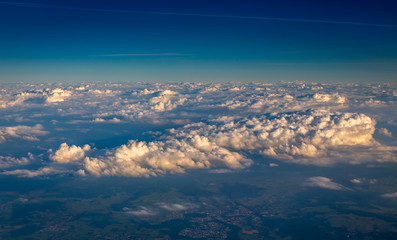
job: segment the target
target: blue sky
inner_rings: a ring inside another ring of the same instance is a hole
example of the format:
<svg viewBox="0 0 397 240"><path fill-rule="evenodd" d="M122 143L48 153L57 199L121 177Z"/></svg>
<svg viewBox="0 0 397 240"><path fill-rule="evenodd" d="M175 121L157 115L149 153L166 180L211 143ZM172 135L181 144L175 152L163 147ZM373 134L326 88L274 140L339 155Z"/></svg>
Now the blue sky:
<svg viewBox="0 0 397 240"><path fill-rule="evenodd" d="M316 1L129 1L0 1L0 82L34 82L103 81L261 81L272 82L297 80L335 82L395 82L397 77L397 18L391 1L335 1L328 3Z"/></svg>

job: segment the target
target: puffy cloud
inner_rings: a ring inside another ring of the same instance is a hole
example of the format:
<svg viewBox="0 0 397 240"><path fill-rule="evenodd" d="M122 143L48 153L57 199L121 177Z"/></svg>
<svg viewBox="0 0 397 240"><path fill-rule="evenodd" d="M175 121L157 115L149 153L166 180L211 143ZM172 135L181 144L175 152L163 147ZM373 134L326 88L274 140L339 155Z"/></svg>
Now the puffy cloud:
<svg viewBox="0 0 397 240"><path fill-rule="evenodd" d="M179 105L181 105L188 99L184 98L179 98L179 97L176 99L171 96L173 96L178 94L179 93L169 90L165 90L163 91L158 93L158 96L156 96L150 99L151 109L152 109L160 112L168 110L167 111L174 109Z"/></svg>
<svg viewBox="0 0 397 240"><path fill-rule="evenodd" d="M37 170L20 169L16 170L2 172L1 174L6 175L15 175L19 177L23 177L30 178L42 176L51 175L61 173L65 172L64 171L58 170L51 167L44 167Z"/></svg>
<svg viewBox="0 0 397 240"><path fill-rule="evenodd" d="M340 184L334 182L330 179L325 177L318 176L320 177L312 177L306 180L307 181L303 184L306 186L323 188L333 190L347 190L349 189Z"/></svg>
<svg viewBox="0 0 397 240"><path fill-rule="evenodd" d="M341 96L337 93L331 94L327 94L315 93L313 97L316 101L321 102L333 102L337 103L342 104L346 102L346 98L342 96Z"/></svg>
<svg viewBox="0 0 397 240"><path fill-rule="evenodd" d="M307 111L269 117L265 116L240 118L230 117L224 117L213 120L207 124L202 122L187 125L181 128L171 130L153 142L147 142L132 140L126 144L114 149L108 150L106 154L83 158L89 149L88 145L83 148L75 146L69 147L65 142L51 158L55 161L61 163L70 163L75 162L83 167L84 172L97 176L113 176L146 177L168 174L184 173L187 169L202 169L215 168L240 169L250 166L252 162L247 156L253 153L299 164L328 165L343 162L354 164L376 161L397 161L392 148L383 146L376 142L372 136L375 130L375 121L363 114L347 113L330 113L326 111ZM356 153L359 148L361 153Z"/></svg>
<svg viewBox="0 0 397 240"><path fill-rule="evenodd" d="M373 156L378 155L377 161L397 161L392 152L393 148L389 148L381 145L374 140L372 136L375 129L375 121L363 114L347 113L332 113L325 111L309 111L289 114L283 114L273 117L262 116L249 118L237 118L225 117L214 120L211 124L198 123L189 125L175 131L175 136L183 136L188 138L197 134L197 139L206 139L206 143L197 141L197 147L202 147L215 145L236 152L242 152L259 153L266 156L286 161L303 164L322 165L328 165L340 162L357 163L368 161L374 161ZM363 153L357 155L356 150L364 147Z"/></svg>
<svg viewBox="0 0 397 240"><path fill-rule="evenodd" d="M59 148L55 153L50 155L50 159L55 162L60 163L71 163L76 162L82 160L85 156L86 152L90 150L91 149L89 145L85 145L83 148L73 145L69 147L67 143L62 143Z"/></svg>
<svg viewBox="0 0 397 240"><path fill-rule="evenodd" d="M106 119L106 120L102 118L96 118L91 122L104 123L120 123L121 121L121 120L115 117L111 119Z"/></svg>
<svg viewBox="0 0 397 240"><path fill-rule="evenodd" d="M94 175L99 176L105 175L114 176L146 177L162 175L168 173L174 174L177 173L183 173L188 169L198 169L216 167L227 167L235 169L243 168L248 166L253 162L240 154L215 145L211 145L206 138L200 138L200 136L195 136L191 139L172 139L164 141L156 141L147 143L131 140L127 144L107 153L106 155L95 157L86 157L83 164L86 171Z"/></svg>
<svg viewBox="0 0 397 240"><path fill-rule="evenodd" d="M356 184L361 184L362 182L362 180L358 179L353 179L349 181Z"/></svg>
<svg viewBox="0 0 397 240"><path fill-rule="evenodd" d="M379 130L378 128L378 133L385 136L392 137L392 133L390 132L385 128L380 128Z"/></svg>
<svg viewBox="0 0 397 240"><path fill-rule="evenodd" d="M134 140L116 148L89 152L89 146L70 146L63 144L55 152L50 154L50 159L57 163L75 164L80 175L148 177L169 174L183 173L191 169L208 169L212 172L219 172L248 167L252 164L251 154L259 154L265 157L293 163L325 166L339 163L358 164L377 162L397 162L397 146L385 146L394 142L381 144L374 139L375 119L382 122L393 121L395 117L389 109L394 109L396 104L393 87L377 86L359 86L344 84L323 84L299 82L283 83L278 84L246 83L135 83L125 85L108 83L76 84L23 84L0 89L0 105L7 109L2 109L5 121L25 121L53 119L58 128L68 132L68 126L62 123L76 123L89 125L91 136L104 133L114 135L128 133L128 122L153 125L158 124L154 129L163 133L154 137L153 142ZM36 140L47 133L40 124L32 127L22 125L0 128L0 143L10 138L23 138L27 140ZM117 127L106 129L99 122L106 122L106 126L120 122L115 133L110 133ZM175 129L164 130L160 126L175 126ZM381 128L378 133L390 135L390 132ZM388 106L387 111L374 105ZM73 131L81 130L75 124ZM50 144L50 138L46 143Z"/></svg>
<svg viewBox="0 0 397 240"><path fill-rule="evenodd" d="M26 165L30 163L30 162L33 158L33 157L29 152L29 158L24 157L20 158L17 158L9 156L0 156L0 169L8 168L17 166Z"/></svg>
<svg viewBox="0 0 397 240"><path fill-rule="evenodd" d="M29 141L36 141L40 140L36 137L38 136L42 136L48 134L48 132L43 130L44 129L42 125L40 124L36 124L36 125L32 127L23 125L8 127L0 127L0 143L6 141L7 138L22 138Z"/></svg>
<svg viewBox="0 0 397 240"><path fill-rule="evenodd" d="M150 90L146 89L136 91L131 94L131 98L125 99L120 102L115 102L111 104L115 107L107 110L107 108L95 115L96 119L100 121L103 119L111 117L118 119L122 118L132 120L145 119L149 118L156 122L159 117L177 109L178 107L183 105L187 102L195 102L195 99L188 100L187 96L177 91L179 89L170 90L172 89L161 90L160 91L156 85L156 89ZM171 86L166 85L165 88L170 88ZM168 118L163 119L163 121Z"/></svg>
<svg viewBox="0 0 397 240"><path fill-rule="evenodd" d="M1 96L0 94L0 109L3 108L13 107L18 106L24 104L26 104L29 100L34 99L42 99L43 97L43 93L37 92L22 92L11 96Z"/></svg>
<svg viewBox="0 0 397 240"><path fill-rule="evenodd" d="M60 89L61 88L56 88L52 90L51 91L48 95L46 101L49 103L63 102L64 100L68 98L72 95L72 91Z"/></svg>

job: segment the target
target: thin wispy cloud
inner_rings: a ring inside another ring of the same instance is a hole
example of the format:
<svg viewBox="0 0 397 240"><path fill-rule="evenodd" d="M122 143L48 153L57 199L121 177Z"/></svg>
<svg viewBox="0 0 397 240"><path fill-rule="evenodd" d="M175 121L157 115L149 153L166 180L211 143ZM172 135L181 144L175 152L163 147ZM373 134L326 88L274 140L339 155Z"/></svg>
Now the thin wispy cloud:
<svg viewBox="0 0 397 240"><path fill-rule="evenodd" d="M230 15L209 14L193 13L170 12L148 11L116 10L118 9L106 9L88 8L84 8L64 6L35 3L14 2L10 2L2 1L0 5L7 6L39 8L63 9L70 10L87 11L98 12L121 13L141 14L156 15L167 15L180 16L203 17L220 18L256 20L278 21L293 22L316 23L332 24L355 25L360 26L383 27L389 27L396 28L397 25L393 24L371 23L346 21L328 20L315 19L293 18L274 17L252 16Z"/></svg>
<svg viewBox="0 0 397 240"><path fill-rule="evenodd" d="M306 180L307 181L303 184L304 186L317 187L332 190L350 190L350 189L340 184L333 182L330 178L318 176L319 177L312 177Z"/></svg>
<svg viewBox="0 0 397 240"><path fill-rule="evenodd" d="M153 57L170 56L190 56L190 54L172 53L127 53L123 54L107 54L95 55L93 56L104 57Z"/></svg>

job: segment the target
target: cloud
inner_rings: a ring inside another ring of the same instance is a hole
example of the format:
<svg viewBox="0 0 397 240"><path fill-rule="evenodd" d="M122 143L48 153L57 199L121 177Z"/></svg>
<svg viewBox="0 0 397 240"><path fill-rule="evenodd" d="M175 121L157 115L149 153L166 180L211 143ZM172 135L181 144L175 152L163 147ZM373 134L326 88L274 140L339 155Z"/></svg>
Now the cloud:
<svg viewBox="0 0 397 240"><path fill-rule="evenodd" d="M115 117L111 119L106 119L106 120L102 118L96 118L91 122L102 123L120 123L121 121L121 120Z"/></svg>
<svg viewBox="0 0 397 240"><path fill-rule="evenodd" d="M362 180L358 179L351 179L350 182L357 184L361 184L362 182Z"/></svg>
<svg viewBox="0 0 397 240"><path fill-rule="evenodd" d="M230 173L234 172L233 170L229 169L215 169L208 171L211 173L219 174Z"/></svg>
<svg viewBox="0 0 397 240"><path fill-rule="evenodd" d="M325 94L315 93L313 97L316 101L321 102L335 102L341 104L345 103L346 102L346 98L342 96L341 97L338 93L330 94Z"/></svg>
<svg viewBox="0 0 397 240"><path fill-rule="evenodd" d="M183 173L188 169L202 169L218 167L226 167L234 169L238 169L246 167L253 162L240 154L215 145L211 145L206 138L200 138L200 136L194 136L193 139L171 139L163 141L146 142L131 140L127 144L108 152L105 156L89 157L84 158L83 166L87 172L96 176L118 176L141 177L146 177L162 175L168 173L174 174L179 173Z"/></svg>
<svg viewBox="0 0 397 240"><path fill-rule="evenodd" d="M35 177L44 176L62 173L66 171L64 171L55 169L51 167L44 167L37 170L20 169L16 170L2 172L1 174L4 175L14 175L20 177L31 178Z"/></svg>
<svg viewBox="0 0 397 240"><path fill-rule="evenodd" d="M381 145L374 140L372 136L375 129L375 121L363 114L347 113L331 113L327 111L310 111L276 115L272 117L262 116L256 117L238 118L224 117L216 119L209 124L197 123L175 130L174 134L180 137L191 138L197 134L197 139L206 139L206 143L195 142L200 146L215 145L239 153L243 152L256 153L294 163L316 165L329 165L344 162L355 164L374 160L365 156L379 155L377 161L397 161L396 157L390 152L395 148L389 148ZM362 148L368 149L361 154L355 151ZM384 152L383 156L379 152Z"/></svg>
<svg viewBox="0 0 397 240"><path fill-rule="evenodd" d="M312 177L306 180L306 181L303 185L312 187L316 187L328 189L333 190L347 190L349 189L340 184L334 182L333 183L331 179L324 177L318 176L320 177Z"/></svg>
<svg viewBox="0 0 397 240"><path fill-rule="evenodd" d="M4 109L6 108L13 107L25 104L26 104L30 101L35 102L30 100L39 100L44 99L43 93L39 92L28 92L24 91L16 94L1 94L0 97L0 109Z"/></svg>
<svg viewBox="0 0 397 240"><path fill-rule="evenodd" d="M0 169L8 168L17 166L26 165L30 163L33 158L32 154L28 153L29 157L29 158L24 157L20 158L17 158L9 156L0 156Z"/></svg>
<svg viewBox="0 0 397 240"><path fill-rule="evenodd" d="M383 194L382 197L387 198L397 198L397 192L395 192L391 193Z"/></svg>
<svg viewBox="0 0 397 240"><path fill-rule="evenodd" d="M171 87L167 85L163 86L159 85L165 88L165 90L159 90L157 86L155 90L144 89L131 93L132 99L122 102L124 103L114 102L112 104L113 108L109 109L105 109L96 114L95 117L96 121L100 121L107 118L132 120L143 119L150 119L154 122L165 121L170 117L168 116L161 118L161 115L164 115L176 110L179 107L196 101L194 97L189 100L187 96L176 91L167 88Z"/></svg>
<svg viewBox="0 0 397 240"><path fill-rule="evenodd" d="M48 132L43 130L44 129L42 125L40 124L36 124L36 125L32 127L23 125L14 126L10 127L0 127L0 143L1 143L7 140L7 138L21 138L25 140L32 141L36 141L40 140L36 137L46 135L48 134Z"/></svg>
<svg viewBox="0 0 397 240"><path fill-rule="evenodd" d="M294 163L325 166L341 162L355 164L377 161L396 161L392 148L382 146L373 139L372 135L375 129L375 121L363 114L345 113L330 113L326 111L310 111L301 113L283 114L269 118L265 116L241 118L222 117L211 121L207 124L202 122L187 125L177 129L171 129L165 134L154 141L148 142L133 140L117 148L108 150L106 154L89 157L85 157L85 150L76 146L69 147L64 143L51 158L60 163L67 163L76 162L83 167L84 172L97 176L114 176L145 177L182 173L189 169L226 169L238 169L245 168L251 165L253 161L246 156L252 153L258 154Z"/></svg>
<svg viewBox="0 0 397 240"><path fill-rule="evenodd" d="M50 155L50 159L55 162L59 163L63 163L63 164L76 162L82 160L85 156L86 152L90 151L90 149L91 149L89 145L85 145L83 148L73 145L69 147L67 143L62 143L59 148L55 153Z"/></svg>
<svg viewBox="0 0 397 240"><path fill-rule="evenodd" d="M166 203L162 202L164 203L159 203L159 206L164 209L170 211L182 211L195 207L195 205L184 203L185 204L179 203Z"/></svg>
<svg viewBox="0 0 397 240"><path fill-rule="evenodd" d="M140 217L146 217L156 215L157 213L150 209L146 207L141 206L140 208L133 210L129 208L125 207L123 209L124 212L129 215L132 215Z"/></svg>
<svg viewBox="0 0 397 240"><path fill-rule="evenodd" d="M58 88L56 88L52 90L47 97L46 101L49 103L63 102L64 101L72 95L72 92L67 90L65 90Z"/></svg>
<svg viewBox="0 0 397 240"><path fill-rule="evenodd" d="M378 128L378 133L385 136L390 137L392 137L392 133L390 132L385 128L380 128L379 130Z"/></svg>
<svg viewBox="0 0 397 240"><path fill-rule="evenodd" d="M369 99L381 99L384 104L394 109L393 89L389 87L379 87L297 82L274 84L252 83L137 83L124 84L109 83L73 84L21 84L1 90L0 100L6 103L16 102L12 108L2 109L5 122L20 121L46 122L53 119L51 127L59 131L81 131L89 128L91 139L87 142L95 142L103 134L112 137L124 137L131 132L130 125L137 124L132 139L121 146L92 151L88 145L75 146L64 143L59 146L49 146L51 139L45 140L46 148L58 149L49 154L51 162L43 162L43 167L54 166L75 169L80 175L146 177L168 174L181 174L193 169L206 169L211 173L231 172L252 166L252 156L262 155L267 163L281 161L298 164L325 166L340 164L367 164L387 162L397 162L397 146L391 146L395 142L381 143L376 140L375 130L388 134L389 130L375 129L376 121L385 122L395 120L389 108L361 107ZM41 124L33 126L20 125L0 128L0 142L15 138L37 141L39 137L49 134ZM152 128L157 134L138 135L142 125L142 132ZM4 161L4 166L19 162L11 156ZM83 130L78 125L85 125ZM40 142L37 147L42 147Z"/></svg>

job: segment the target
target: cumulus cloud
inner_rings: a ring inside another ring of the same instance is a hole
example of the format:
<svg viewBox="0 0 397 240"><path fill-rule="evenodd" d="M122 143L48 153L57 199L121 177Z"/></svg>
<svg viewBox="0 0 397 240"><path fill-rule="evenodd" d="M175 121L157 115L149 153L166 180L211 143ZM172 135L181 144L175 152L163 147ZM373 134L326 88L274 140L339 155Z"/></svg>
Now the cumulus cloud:
<svg viewBox="0 0 397 240"><path fill-rule="evenodd" d="M111 119L96 118L91 122L102 123L120 123L121 121L121 120L115 117Z"/></svg>
<svg viewBox="0 0 397 240"><path fill-rule="evenodd" d="M187 102L195 102L194 98L189 100L185 95L171 89L159 90L157 85L156 89L150 90L146 89L133 92L131 95L133 99L126 100L122 102L117 102L113 103L116 108L111 109L113 110L106 109L95 116L98 121L106 118L113 117L113 119L120 119L120 118L133 120L140 119L151 118L155 121L160 115L176 110L180 106L184 105ZM164 86L167 88L168 86Z"/></svg>
<svg viewBox="0 0 397 240"><path fill-rule="evenodd" d="M301 113L283 114L270 117L264 116L240 118L224 117L213 120L207 124L202 122L187 125L177 129L172 129L155 141L149 142L133 140L117 148L108 150L106 154L89 157L85 157L85 152L89 150L89 145L82 148L75 146L69 147L65 142L51 158L58 163L67 163L78 162L83 168L84 172L97 176L113 176L146 177L168 174L184 173L187 169L207 169L212 168L241 169L249 166L253 163L247 156L252 153L261 154L265 156L300 164L323 165L335 164L339 162L355 164L376 161L396 161L392 148L383 146L376 142L372 136L375 130L375 121L363 114L345 113L330 113L326 111L309 111ZM358 154L357 149L363 149Z"/></svg>
<svg viewBox="0 0 397 240"><path fill-rule="evenodd" d="M4 108L3 109L11 107L19 106L23 104L26 104L29 100L34 99L43 99L44 97L43 93L37 92L22 92L14 95L0 95L0 109Z"/></svg>
<svg viewBox="0 0 397 240"><path fill-rule="evenodd" d="M334 182L330 179L325 177L318 176L320 177L312 177L306 180L307 181L303 184L306 186L323 188L333 190L345 190L349 189L340 184Z"/></svg>
<svg viewBox="0 0 397 240"><path fill-rule="evenodd" d="M373 133L375 129L375 121L363 114L347 113L332 113L325 111L310 111L308 112L298 112L290 114L282 114L272 117L265 116L240 118L223 117L215 120L210 124L199 123L188 125L183 128L175 130L175 135L187 138L205 139L206 143L198 141L193 141L202 146L215 145L236 152L242 152L259 153L266 156L286 161L303 164L322 165L328 165L340 162L357 163L375 160L368 157L372 153L378 156L377 161L397 161L391 150L395 149L382 146L373 139ZM358 157L356 150L360 148L368 149ZM366 153L367 157L362 158ZM381 152L385 152L382 157Z"/></svg>
<svg viewBox="0 0 397 240"><path fill-rule="evenodd" d="M392 137L392 133L390 132L385 128L380 128L379 130L378 128L378 133L385 136L390 137Z"/></svg>
<svg viewBox="0 0 397 240"><path fill-rule="evenodd" d="M64 101L72 95L72 91L62 89L58 88L56 88L52 90L51 91L48 95L46 101L49 103L63 102Z"/></svg>
<svg viewBox="0 0 397 240"><path fill-rule="evenodd" d="M86 152L90 150L91 149L89 145L85 145L83 148L73 145L69 147L67 143L62 143L59 148L55 153L50 155L50 159L55 162L60 163L71 163L76 162L82 160L85 156Z"/></svg>
<svg viewBox="0 0 397 240"><path fill-rule="evenodd" d="M85 157L83 165L86 171L96 176L100 176L104 175L113 176L146 177L162 175L168 173L174 174L177 173L183 173L188 169L199 169L215 167L227 167L235 169L243 168L248 166L253 162L239 153L230 151L225 148L209 144L208 139L195 136L191 139L171 139L163 141L146 142L131 140L127 144L108 152L106 155L95 157Z"/></svg>
<svg viewBox="0 0 397 240"><path fill-rule="evenodd" d="M316 101L321 102L333 102L337 103L342 104L346 102L346 98L342 96L341 96L337 93L331 94L327 94L315 93L313 97Z"/></svg>
<svg viewBox="0 0 397 240"><path fill-rule="evenodd" d="M9 127L0 127L0 143L4 142L8 138L21 138L25 140L32 141L36 141L40 140L36 137L46 135L48 134L48 132L44 130L43 126L41 124L37 124L33 127L21 125Z"/></svg>
<svg viewBox="0 0 397 240"><path fill-rule="evenodd" d="M16 158L11 156L0 156L0 169L8 168L18 166L25 165L29 164L33 157L29 152L29 158L24 157L20 158Z"/></svg>
<svg viewBox="0 0 397 240"><path fill-rule="evenodd" d="M357 184L361 184L362 182L362 180L358 179L351 179L350 182Z"/></svg>
<svg viewBox="0 0 397 240"><path fill-rule="evenodd" d="M397 147L376 141L375 128L376 120L386 122L394 121L395 116L390 112L378 114L382 109L378 105L387 106L392 110L396 105L393 87L381 87L296 82L278 84L248 83L133 83L125 85L109 83L97 84L22 84L15 87L0 89L0 109L6 116L4 121L28 121L37 120L41 122L51 118L61 131L69 130L62 123L76 123L89 125L91 136L104 133L114 136L127 133L131 130L125 127L130 123L156 125L155 130L162 133L151 136L153 140L141 141L138 134L133 136L138 140L132 140L121 146L100 151L91 151L89 146L70 146L64 143L54 152L50 152L50 159L58 168L63 164L73 164L79 175L145 177L183 173L192 169L207 169L211 172L226 172L249 167L253 162L251 155L261 155L268 161L278 160L292 163L325 166L341 163L358 164L377 162L397 162ZM0 127L0 143L12 138L21 138L32 141L49 133L40 124L31 127L23 125L8 127ZM377 132L387 136L391 135L390 131L380 128ZM102 128L119 122L117 130ZM163 129L171 125L176 129ZM8 158L8 162L18 161Z"/></svg>

